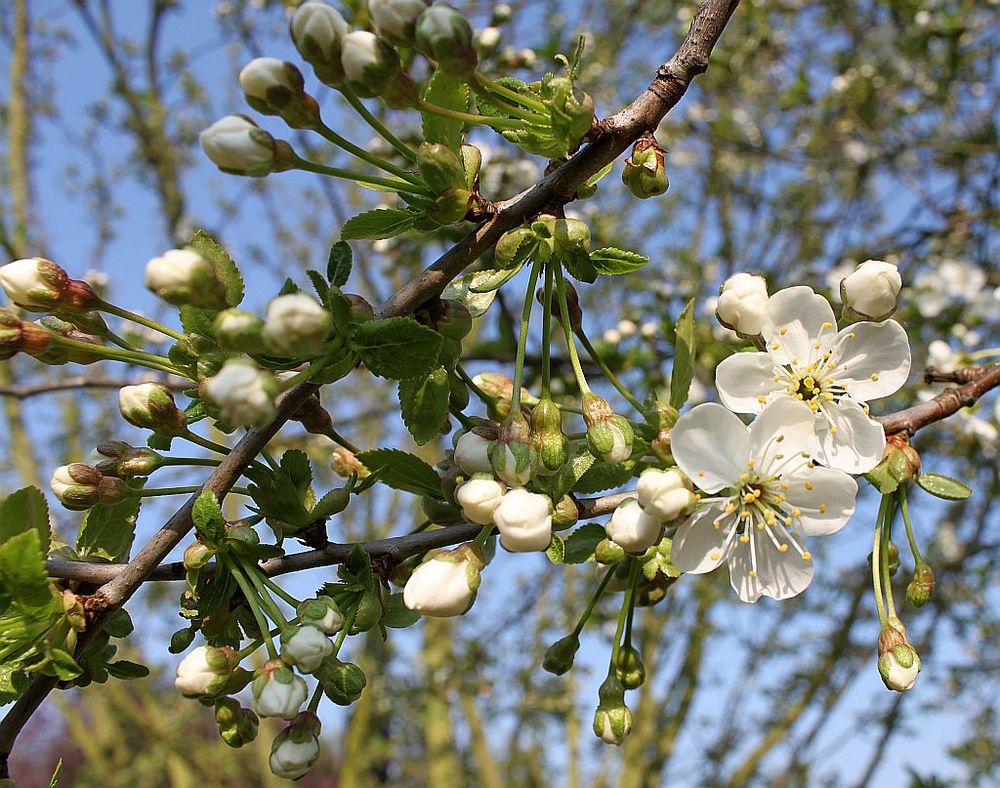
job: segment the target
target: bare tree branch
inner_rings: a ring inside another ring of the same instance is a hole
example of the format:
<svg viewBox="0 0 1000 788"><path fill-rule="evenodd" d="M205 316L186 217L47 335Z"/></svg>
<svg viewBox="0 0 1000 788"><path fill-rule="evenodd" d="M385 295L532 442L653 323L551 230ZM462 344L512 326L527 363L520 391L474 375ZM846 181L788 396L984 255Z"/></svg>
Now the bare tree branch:
<svg viewBox="0 0 1000 788"><path fill-rule="evenodd" d="M0 385L0 396L21 400L39 395L83 388L117 389L150 379L139 380L104 378L84 376L76 376L52 381L47 381L28 384L20 384ZM155 377L157 382L175 391L182 391L192 388L192 382L178 379L162 379Z"/></svg>
<svg viewBox="0 0 1000 788"><path fill-rule="evenodd" d="M878 419L882 425L887 435L902 433L912 434L921 428L955 414L963 407L973 406L983 395L1000 385L1000 363L986 367L969 368L978 370L978 374L969 373L971 381L955 388L950 388L930 400L896 413Z"/></svg>

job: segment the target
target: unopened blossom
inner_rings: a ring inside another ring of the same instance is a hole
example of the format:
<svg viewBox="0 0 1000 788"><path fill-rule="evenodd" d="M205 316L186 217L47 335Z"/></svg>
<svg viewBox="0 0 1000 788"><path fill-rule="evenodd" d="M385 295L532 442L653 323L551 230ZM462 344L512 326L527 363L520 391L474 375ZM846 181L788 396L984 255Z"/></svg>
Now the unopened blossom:
<svg viewBox="0 0 1000 788"><path fill-rule="evenodd" d="M226 307L226 292L224 284L220 281L212 264L195 251L188 249L172 249L148 261L145 271L145 286L166 302L178 306L189 305L209 309L220 309Z"/></svg>
<svg viewBox="0 0 1000 788"><path fill-rule="evenodd" d="M333 653L334 648L333 643L330 639L319 627L308 624L287 627L281 634L281 657L287 663L298 668L305 673L311 673L316 669L325 657Z"/></svg>
<svg viewBox="0 0 1000 788"><path fill-rule="evenodd" d="M63 506L73 511L83 511L99 504L110 504L122 501L129 494L130 489L121 478L105 475L95 467L80 463L73 463L56 468L50 480L50 488Z"/></svg>
<svg viewBox="0 0 1000 788"><path fill-rule="evenodd" d="M429 0L369 0L368 5L369 16L377 32L392 44L412 47L414 38L417 20L430 4Z"/></svg>
<svg viewBox="0 0 1000 788"><path fill-rule="evenodd" d="M291 724L277 735L273 741L269 761L269 767L275 776L290 780L296 780L305 775L319 757L321 749L319 739L321 727L318 717L310 710L297 714Z"/></svg>
<svg viewBox="0 0 1000 788"><path fill-rule="evenodd" d="M884 623L878 639L879 656L877 665L881 678L888 689L900 692L912 690L922 666L920 657L907 638L905 627L897 617L891 617Z"/></svg>
<svg viewBox="0 0 1000 788"><path fill-rule="evenodd" d="M480 573L485 564L481 551L478 547L470 543L449 551L438 553L415 569L404 586L403 600L406 607L427 616L448 617L465 614L474 602L480 582Z"/></svg>
<svg viewBox="0 0 1000 788"><path fill-rule="evenodd" d="M210 696L224 689L238 661L236 653L233 649L226 647L219 648L208 646L201 646L196 648L183 659L176 669L175 687L183 696L193 698Z"/></svg>
<svg viewBox="0 0 1000 788"><path fill-rule="evenodd" d="M415 45L418 50L436 62L442 71L457 76L468 76L475 70L478 59L469 22L460 12L443 4L435 4L422 13L416 23L415 32Z"/></svg>
<svg viewBox="0 0 1000 788"><path fill-rule="evenodd" d="M456 492L455 496L464 516L471 522L482 525L493 523L493 516L505 492L504 486L492 478L473 478L461 485Z"/></svg>
<svg viewBox="0 0 1000 788"><path fill-rule="evenodd" d="M349 31L349 26L337 10L324 2L306 2L298 8L289 23L290 35L296 47L305 60L313 65L322 79L326 82L328 77L333 76L333 84L339 82L338 75L342 76L340 65L341 43Z"/></svg>
<svg viewBox="0 0 1000 788"><path fill-rule="evenodd" d="M363 97L375 97L384 94L399 74L401 68L398 55L392 46L377 36L367 31L356 30L349 33L342 40L341 62L347 83L354 92Z"/></svg>
<svg viewBox="0 0 1000 788"><path fill-rule="evenodd" d="M879 321L887 319L896 310L896 300L902 286L902 281L896 266L887 262L875 260L869 260L862 263L851 273L840 282L841 301L850 316Z"/></svg>
<svg viewBox="0 0 1000 788"><path fill-rule="evenodd" d="M214 322L214 330L216 339L219 345L228 350L235 350L250 353L259 352L261 348L261 332L264 325L263 320L253 313L231 307L219 313Z"/></svg>
<svg viewBox="0 0 1000 788"><path fill-rule="evenodd" d="M638 503L647 514L656 518L662 523L670 522L686 512L694 502L695 499L684 478L677 470L662 470L650 468L643 471L639 479L637 490Z"/></svg>
<svg viewBox="0 0 1000 788"><path fill-rule="evenodd" d="M640 554L659 541L663 528L660 520L644 511L637 500L631 499L616 507L606 528L607 537L628 552Z"/></svg>
<svg viewBox="0 0 1000 788"><path fill-rule="evenodd" d="M258 672L252 684L253 704L254 711L261 717L278 717L291 720L298 712L308 695L308 689L304 680L293 672L291 668L279 658L266 663Z"/></svg>
<svg viewBox="0 0 1000 788"><path fill-rule="evenodd" d="M274 399L276 382L272 376L260 369L252 361L241 359L229 359L217 374L203 382L204 397L218 409L220 419L226 424L233 426L260 426L269 422L274 416Z"/></svg>
<svg viewBox="0 0 1000 788"><path fill-rule="evenodd" d="M491 448L494 442L482 437L474 432L470 431L462 434L455 443L454 456L455 463L467 474L488 473L492 472L492 465L489 454Z"/></svg>
<svg viewBox="0 0 1000 788"><path fill-rule="evenodd" d="M261 335L266 348L271 352L286 356L306 355L319 352L332 327L331 314L312 297L304 293L293 293L276 297L269 302Z"/></svg>
<svg viewBox="0 0 1000 788"><path fill-rule="evenodd" d="M46 311L57 304L68 282L68 276L62 268L43 258L26 258L17 260L0 267L0 284L11 302L31 311Z"/></svg>
<svg viewBox="0 0 1000 788"><path fill-rule="evenodd" d="M276 114L287 101L302 92L304 81L301 74L293 64L273 57L260 57L252 60L240 71L239 82L249 103L260 112Z"/></svg>
<svg viewBox="0 0 1000 788"><path fill-rule="evenodd" d="M827 466L855 474L867 472L881 460L886 440L882 426L868 415L866 401L891 395L904 384L910 368L910 349L905 331L896 321L857 323L837 332L834 313L828 301L808 287L800 286L779 291L768 300L762 331L766 352L736 353L722 361L716 372L716 385L722 402L731 410L744 413L756 412L775 399L803 401L815 415L814 428L821 442L818 458Z"/></svg>
<svg viewBox="0 0 1000 788"><path fill-rule="evenodd" d="M740 272L727 279L723 284L716 308L716 317L722 325L736 332L743 337L753 337L760 334L763 326L768 298L767 285L763 277Z"/></svg>
<svg viewBox="0 0 1000 788"><path fill-rule="evenodd" d="M153 430L168 435L179 434L185 430L187 422L184 412L177 408L171 391L165 385L151 382L122 387L119 391L119 409L124 419L135 426Z"/></svg>
<svg viewBox="0 0 1000 788"><path fill-rule="evenodd" d="M529 552L546 550L552 541L552 509L550 499L544 495L530 492L521 487L509 491L504 495L493 513L493 521L500 533L500 543L506 549L512 552Z"/></svg>
<svg viewBox="0 0 1000 788"><path fill-rule="evenodd" d="M317 597L304 600L298 604L296 612L301 624L308 624L318 628L327 635L332 635L341 630L344 622L343 614L335 601L332 597L322 595Z"/></svg>
<svg viewBox="0 0 1000 788"><path fill-rule="evenodd" d="M708 496L700 500L700 508L676 530L670 560L683 572L701 574L727 563L732 587L744 602L754 602L762 596L783 599L795 596L807 587L813 576L812 556L804 544L804 537L830 535L842 527L854 511L857 485L852 477L840 471L817 465L810 459L819 447L813 424L815 416L807 405L791 398L780 398L767 405L748 428L732 413L714 402L700 405L680 417L672 432L672 451L679 466Z"/></svg>
<svg viewBox="0 0 1000 788"><path fill-rule="evenodd" d="M218 168L226 173L254 177L261 177L290 165L290 150L285 143L275 140L270 134L245 115L231 114L218 120L199 134L199 141L203 151Z"/></svg>

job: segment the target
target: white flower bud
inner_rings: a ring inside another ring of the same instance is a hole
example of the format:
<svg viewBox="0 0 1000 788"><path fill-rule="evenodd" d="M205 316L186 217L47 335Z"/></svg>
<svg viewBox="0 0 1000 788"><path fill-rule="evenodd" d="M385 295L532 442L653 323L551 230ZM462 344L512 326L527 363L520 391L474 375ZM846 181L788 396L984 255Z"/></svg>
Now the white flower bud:
<svg viewBox="0 0 1000 788"><path fill-rule="evenodd" d="M430 4L429 0L369 0L368 4L369 16L378 33L390 42L398 46L412 46L417 19Z"/></svg>
<svg viewBox="0 0 1000 788"><path fill-rule="evenodd" d="M471 431L462 434L456 441L454 452L454 461L464 472L470 475L477 473L492 473L492 466L488 451L494 442L480 436Z"/></svg>
<svg viewBox="0 0 1000 788"><path fill-rule="evenodd" d="M341 629L344 623L343 615L337 604L330 596L320 596L304 600L298 605L296 612L301 623L311 625L318 628L327 635L335 634Z"/></svg>
<svg viewBox="0 0 1000 788"><path fill-rule="evenodd" d="M69 279L64 270L49 260L37 257L16 260L0 268L0 284L11 302L31 311L45 311L56 305L68 285Z"/></svg>
<svg viewBox="0 0 1000 788"><path fill-rule="evenodd" d="M151 382L123 387L119 391L119 408L124 419L135 426L142 428L155 430L164 434L178 434L186 428L187 420L183 412L177 408L172 394L169 389L161 384Z"/></svg>
<svg viewBox="0 0 1000 788"><path fill-rule="evenodd" d="M458 76L468 76L475 70L478 58L473 42L471 26L466 18L460 12L442 3L430 7L421 14L416 24L415 33L415 45L418 50L431 59L437 62L439 68L444 72Z"/></svg>
<svg viewBox="0 0 1000 788"><path fill-rule="evenodd" d="M103 474L97 467L79 463L72 463L55 469L50 480L50 488L65 508L75 511L83 511L95 505L115 503L123 500L130 491L124 480Z"/></svg>
<svg viewBox="0 0 1000 788"><path fill-rule="evenodd" d="M239 82L249 103L258 111L276 113L292 96L301 95L304 83L301 74L293 64L273 57L260 57L254 59L243 68L239 75ZM258 104L263 105L264 109L259 109Z"/></svg>
<svg viewBox="0 0 1000 788"><path fill-rule="evenodd" d="M273 137L250 119L242 115L234 114L225 116L204 130L199 135L199 141L204 152L212 162L224 172L240 175L261 177L275 170L276 143Z"/></svg>
<svg viewBox="0 0 1000 788"><path fill-rule="evenodd" d="M462 510L464 516L472 523L486 525L492 523L494 513L504 495L504 486L492 479L480 478L473 478L458 488L455 495L456 499Z"/></svg>
<svg viewBox="0 0 1000 788"><path fill-rule="evenodd" d="M519 487L504 494L493 514L493 520L500 533L500 542L503 547L512 552L526 552L547 550L551 542L552 510L550 501L547 496L531 492Z"/></svg>
<svg viewBox="0 0 1000 788"><path fill-rule="evenodd" d="M226 306L224 285L218 280L214 266L195 251L187 249L173 249L148 261L145 271L145 285L163 300L177 306L190 305L208 309L220 309Z"/></svg>
<svg viewBox="0 0 1000 788"><path fill-rule="evenodd" d="M319 736L321 728L320 722L314 713L307 711L297 715L291 724L277 735L273 741L269 761L269 766L273 774L284 779L296 780L305 775L319 757L320 751Z"/></svg>
<svg viewBox="0 0 1000 788"><path fill-rule="evenodd" d="M480 48L488 52L493 50L499 45L501 38L501 32L499 28L492 26L484 29L478 34L477 43Z"/></svg>
<svg viewBox="0 0 1000 788"><path fill-rule="evenodd" d="M274 395L277 387L274 378L246 359L229 359L215 376L203 381L204 397L219 410L219 419L229 426L262 426L274 418Z"/></svg>
<svg viewBox="0 0 1000 788"><path fill-rule="evenodd" d="M290 35L297 49L306 61L321 68L333 66L339 67L340 62L341 40L349 33L349 26L337 10L323 2L306 2L297 9L290 21L289 27Z"/></svg>
<svg viewBox="0 0 1000 788"><path fill-rule="evenodd" d="M895 647L883 653L878 660L878 670L887 688L900 692L908 691L914 686L921 668L921 660L910 644L903 644Z"/></svg>
<svg viewBox="0 0 1000 788"><path fill-rule="evenodd" d="M345 36L342 42L341 60L345 76L350 88L360 96L371 98L382 95L400 71L400 64L398 56L392 46L368 31L353 31Z"/></svg>
<svg viewBox="0 0 1000 788"><path fill-rule="evenodd" d="M467 543L454 550L437 554L416 568L407 581L402 594L405 606L426 616L445 617L462 615L470 608L474 601L480 582L480 573L485 564L479 548Z"/></svg>
<svg viewBox="0 0 1000 788"><path fill-rule="evenodd" d="M761 333L768 299L766 282L763 277L744 273L738 273L724 281L716 310L716 316L720 323L745 338L757 336Z"/></svg>
<svg viewBox="0 0 1000 788"><path fill-rule="evenodd" d="M616 508L606 528L607 537L630 553L641 553L658 542L662 531L662 525L657 518L646 513L635 499L630 499Z"/></svg>
<svg viewBox="0 0 1000 788"><path fill-rule="evenodd" d="M319 665L325 657L333 653L333 643L322 630L312 625L307 624L300 626L287 627L281 634L282 649L281 656L285 662L298 668L305 673L312 673Z"/></svg>
<svg viewBox="0 0 1000 788"><path fill-rule="evenodd" d="M224 688L238 660L235 652L229 648L218 648L207 646L199 646L184 658L176 669L175 687L183 696L192 698L203 697L217 693Z"/></svg>
<svg viewBox="0 0 1000 788"><path fill-rule="evenodd" d="M676 470L665 471L650 468L643 471L639 479L637 493L638 502L645 513L657 519L662 523L670 522L680 516L695 500L692 492L686 485L684 477Z"/></svg>
<svg viewBox="0 0 1000 788"><path fill-rule="evenodd" d="M291 720L298 712L307 697L308 689L304 680L293 672L281 659L275 659L265 664L258 673L252 684L253 704L254 711L261 717L278 717Z"/></svg>
<svg viewBox="0 0 1000 788"><path fill-rule="evenodd" d="M869 260L860 264L857 269L841 281L840 286L841 300L849 313L862 318L879 321L887 319L896 309L896 300L902 285L901 277L895 265L883 261Z"/></svg>
<svg viewBox="0 0 1000 788"><path fill-rule="evenodd" d="M261 348L261 331L264 325L262 320L254 313L232 308L224 310L217 315L214 324L214 329L216 338L221 347L230 350L236 350L244 352L259 352Z"/></svg>
<svg viewBox="0 0 1000 788"><path fill-rule="evenodd" d="M313 354L319 351L326 339L332 327L332 316L312 297L304 293L295 293L279 296L271 300L268 305L261 336L268 351L283 356L293 356Z"/></svg>

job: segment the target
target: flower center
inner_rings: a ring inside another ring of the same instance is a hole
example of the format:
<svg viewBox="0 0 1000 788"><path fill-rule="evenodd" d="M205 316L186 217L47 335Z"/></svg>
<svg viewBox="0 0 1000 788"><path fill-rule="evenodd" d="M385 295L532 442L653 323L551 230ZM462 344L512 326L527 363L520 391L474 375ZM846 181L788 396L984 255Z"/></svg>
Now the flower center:
<svg viewBox="0 0 1000 788"><path fill-rule="evenodd" d="M823 404L838 401L847 392L835 379L835 373L846 371L846 364L838 370L838 361L834 357L840 357L841 343L855 338L853 331L846 334L842 340L824 350L823 334L836 329L832 322L824 322L810 349L809 358L804 362L793 357L788 364L780 366L773 378L775 383L784 383L788 394L807 404L814 413L819 412ZM778 350L781 345L780 341L774 341L771 349ZM779 328L779 335L783 336L787 332L788 326Z"/></svg>

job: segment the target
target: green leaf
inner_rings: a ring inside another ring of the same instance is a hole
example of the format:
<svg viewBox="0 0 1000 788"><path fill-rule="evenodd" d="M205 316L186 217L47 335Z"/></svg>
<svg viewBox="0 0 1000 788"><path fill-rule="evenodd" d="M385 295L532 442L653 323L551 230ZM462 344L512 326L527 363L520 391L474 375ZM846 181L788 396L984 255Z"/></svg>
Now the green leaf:
<svg viewBox="0 0 1000 788"><path fill-rule="evenodd" d="M590 253L591 262L598 273L606 275L618 275L631 273L640 269L649 263L649 258L637 253L612 247L606 247Z"/></svg>
<svg viewBox="0 0 1000 788"><path fill-rule="evenodd" d="M472 293L480 294L493 293L514 277L521 269L521 265L517 265L508 269L489 269L473 273L468 275L469 279L468 288Z"/></svg>
<svg viewBox="0 0 1000 788"><path fill-rule="evenodd" d="M59 679L65 681L69 681L81 675L82 669L72 656L64 650L52 647L49 651L49 656L51 660L51 666Z"/></svg>
<svg viewBox="0 0 1000 788"><path fill-rule="evenodd" d="M545 552L551 563L556 564L564 563L566 554L566 543L564 539L557 534L553 534L552 542Z"/></svg>
<svg viewBox="0 0 1000 788"><path fill-rule="evenodd" d="M217 312L210 310L187 305L179 307L179 315L183 330L187 334L196 334L210 338L214 338L214 322Z"/></svg>
<svg viewBox="0 0 1000 788"><path fill-rule="evenodd" d="M365 365L373 374L392 379L400 380L419 376L429 373L436 367L442 340L440 335L428 327L421 324L411 317L396 317L382 320L374 320L354 326L351 344L361 357Z"/></svg>
<svg viewBox="0 0 1000 788"><path fill-rule="evenodd" d="M189 246L214 265L218 279L224 284L226 291L226 300L230 307L234 307L240 304L244 297L245 287L243 279L236 264L232 258L213 236L204 230L197 229Z"/></svg>
<svg viewBox="0 0 1000 788"><path fill-rule="evenodd" d="M363 239L369 239L373 240L390 238L400 234L411 228L422 214L416 212L396 209L375 209L358 215L348 220L344 225L341 232L342 240Z"/></svg>
<svg viewBox="0 0 1000 788"><path fill-rule="evenodd" d="M584 187L591 187L595 185L612 171L615 162L612 162L607 165L586 180Z"/></svg>
<svg viewBox="0 0 1000 788"><path fill-rule="evenodd" d="M328 298L329 286L327 282L318 271L309 268L306 272L314 288L321 303L326 303Z"/></svg>
<svg viewBox="0 0 1000 788"><path fill-rule="evenodd" d="M358 454L358 458L370 471L379 473L379 481L392 488L422 496L427 496L437 499L443 499L441 488L441 479L433 468L419 457L400 450L392 449L375 449Z"/></svg>
<svg viewBox="0 0 1000 788"><path fill-rule="evenodd" d="M922 472L917 479L918 485L927 492L945 500L963 500L969 498L972 494L972 489L963 483L953 478L940 474Z"/></svg>
<svg viewBox="0 0 1000 788"><path fill-rule="evenodd" d="M203 572L199 573L195 591L198 599L198 612L201 617L207 617L218 611L228 604L235 591L237 586L230 572L220 567L218 571L210 573Z"/></svg>
<svg viewBox="0 0 1000 788"><path fill-rule="evenodd" d="M0 547L0 600L4 603L1 607L6 607L9 600L23 609L32 610L43 609L52 603L52 595L49 585L38 532L34 530L29 530L8 539Z"/></svg>
<svg viewBox="0 0 1000 788"><path fill-rule="evenodd" d="M287 276L277 294L279 296L300 293L301 289L295 281Z"/></svg>
<svg viewBox="0 0 1000 788"><path fill-rule="evenodd" d="M670 387L670 405L679 410L687 401L693 376L695 348L694 309L694 298L686 306L678 318L675 333L675 348Z"/></svg>
<svg viewBox="0 0 1000 788"><path fill-rule="evenodd" d="M0 504L0 544L18 534L32 529L37 531L43 556L49 552L51 537L48 506L43 493L35 487L26 487L9 494Z"/></svg>
<svg viewBox="0 0 1000 788"><path fill-rule="evenodd" d="M115 662L107 663L106 668L109 674L113 677L122 680L133 680L147 677L150 672L148 667L144 665L126 660L120 660Z"/></svg>
<svg viewBox="0 0 1000 788"><path fill-rule="evenodd" d="M411 378L400 381L398 395L404 422L416 442L421 445L438 435L448 412L450 392L447 369L439 367L425 377Z"/></svg>
<svg viewBox="0 0 1000 788"><path fill-rule="evenodd" d="M197 535L207 542L215 542L221 539L225 533L225 524L221 508L215 493L209 490L205 490L199 496L193 505L192 516L195 526Z"/></svg>
<svg viewBox="0 0 1000 788"><path fill-rule="evenodd" d="M141 502L140 497L134 496L114 504L98 505L87 511L79 532L76 549L81 558L98 557L114 562L127 560L134 538L136 522Z"/></svg>
<svg viewBox="0 0 1000 788"><path fill-rule="evenodd" d="M416 623L420 617L419 613L406 607L401 593L395 593L388 596L385 607L385 611L382 618L381 622L384 626L392 628L406 628Z"/></svg>
<svg viewBox="0 0 1000 788"><path fill-rule="evenodd" d="M135 628L130 616L124 608L118 608L108 619L103 627L103 631L112 638L126 638Z"/></svg>
<svg viewBox="0 0 1000 788"><path fill-rule="evenodd" d="M469 310L472 317L477 318L486 312L496 297L496 289L485 292L472 291L472 285L476 283L479 276L482 272L475 273L467 274L449 284L441 294L441 298L445 300L455 300L465 305Z"/></svg>
<svg viewBox="0 0 1000 788"><path fill-rule="evenodd" d="M597 274L597 270L591 261L590 257L582 247L573 245L567 253L560 256L560 259L566 271L576 280L587 283L592 283L596 280Z"/></svg>
<svg viewBox="0 0 1000 788"><path fill-rule="evenodd" d="M424 94L424 99L432 104L463 112L468 110L470 95L470 89L464 81L456 77L437 70L430 79ZM461 121L429 113L423 113L423 136L427 142L444 144L457 153L461 145L465 124Z"/></svg>
<svg viewBox="0 0 1000 788"><path fill-rule="evenodd" d="M316 504L310 512L310 517L314 520L318 520L330 517L343 511L346 507L350 498L350 491L346 486L329 490Z"/></svg>
<svg viewBox="0 0 1000 788"><path fill-rule="evenodd" d="M565 543L564 563L571 564L583 563L593 558L596 545L606 537L606 533L604 527L596 523L588 523L578 528L566 538Z"/></svg>
<svg viewBox="0 0 1000 788"><path fill-rule="evenodd" d="M331 247L328 260L327 273L327 279L332 286L343 287L348 281L352 268L353 253L349 244L345 241L339 241Z"/></svg>
<svg viewBox="0 0 1000 788"><path fill-rule="evenodd" d="M597 459L593 464L582 476L574 488L575 492L589 494L620 487L628 482L631 477L631 471L634 466L634 461L627 461L623 463L610 464Z"/></svg>

